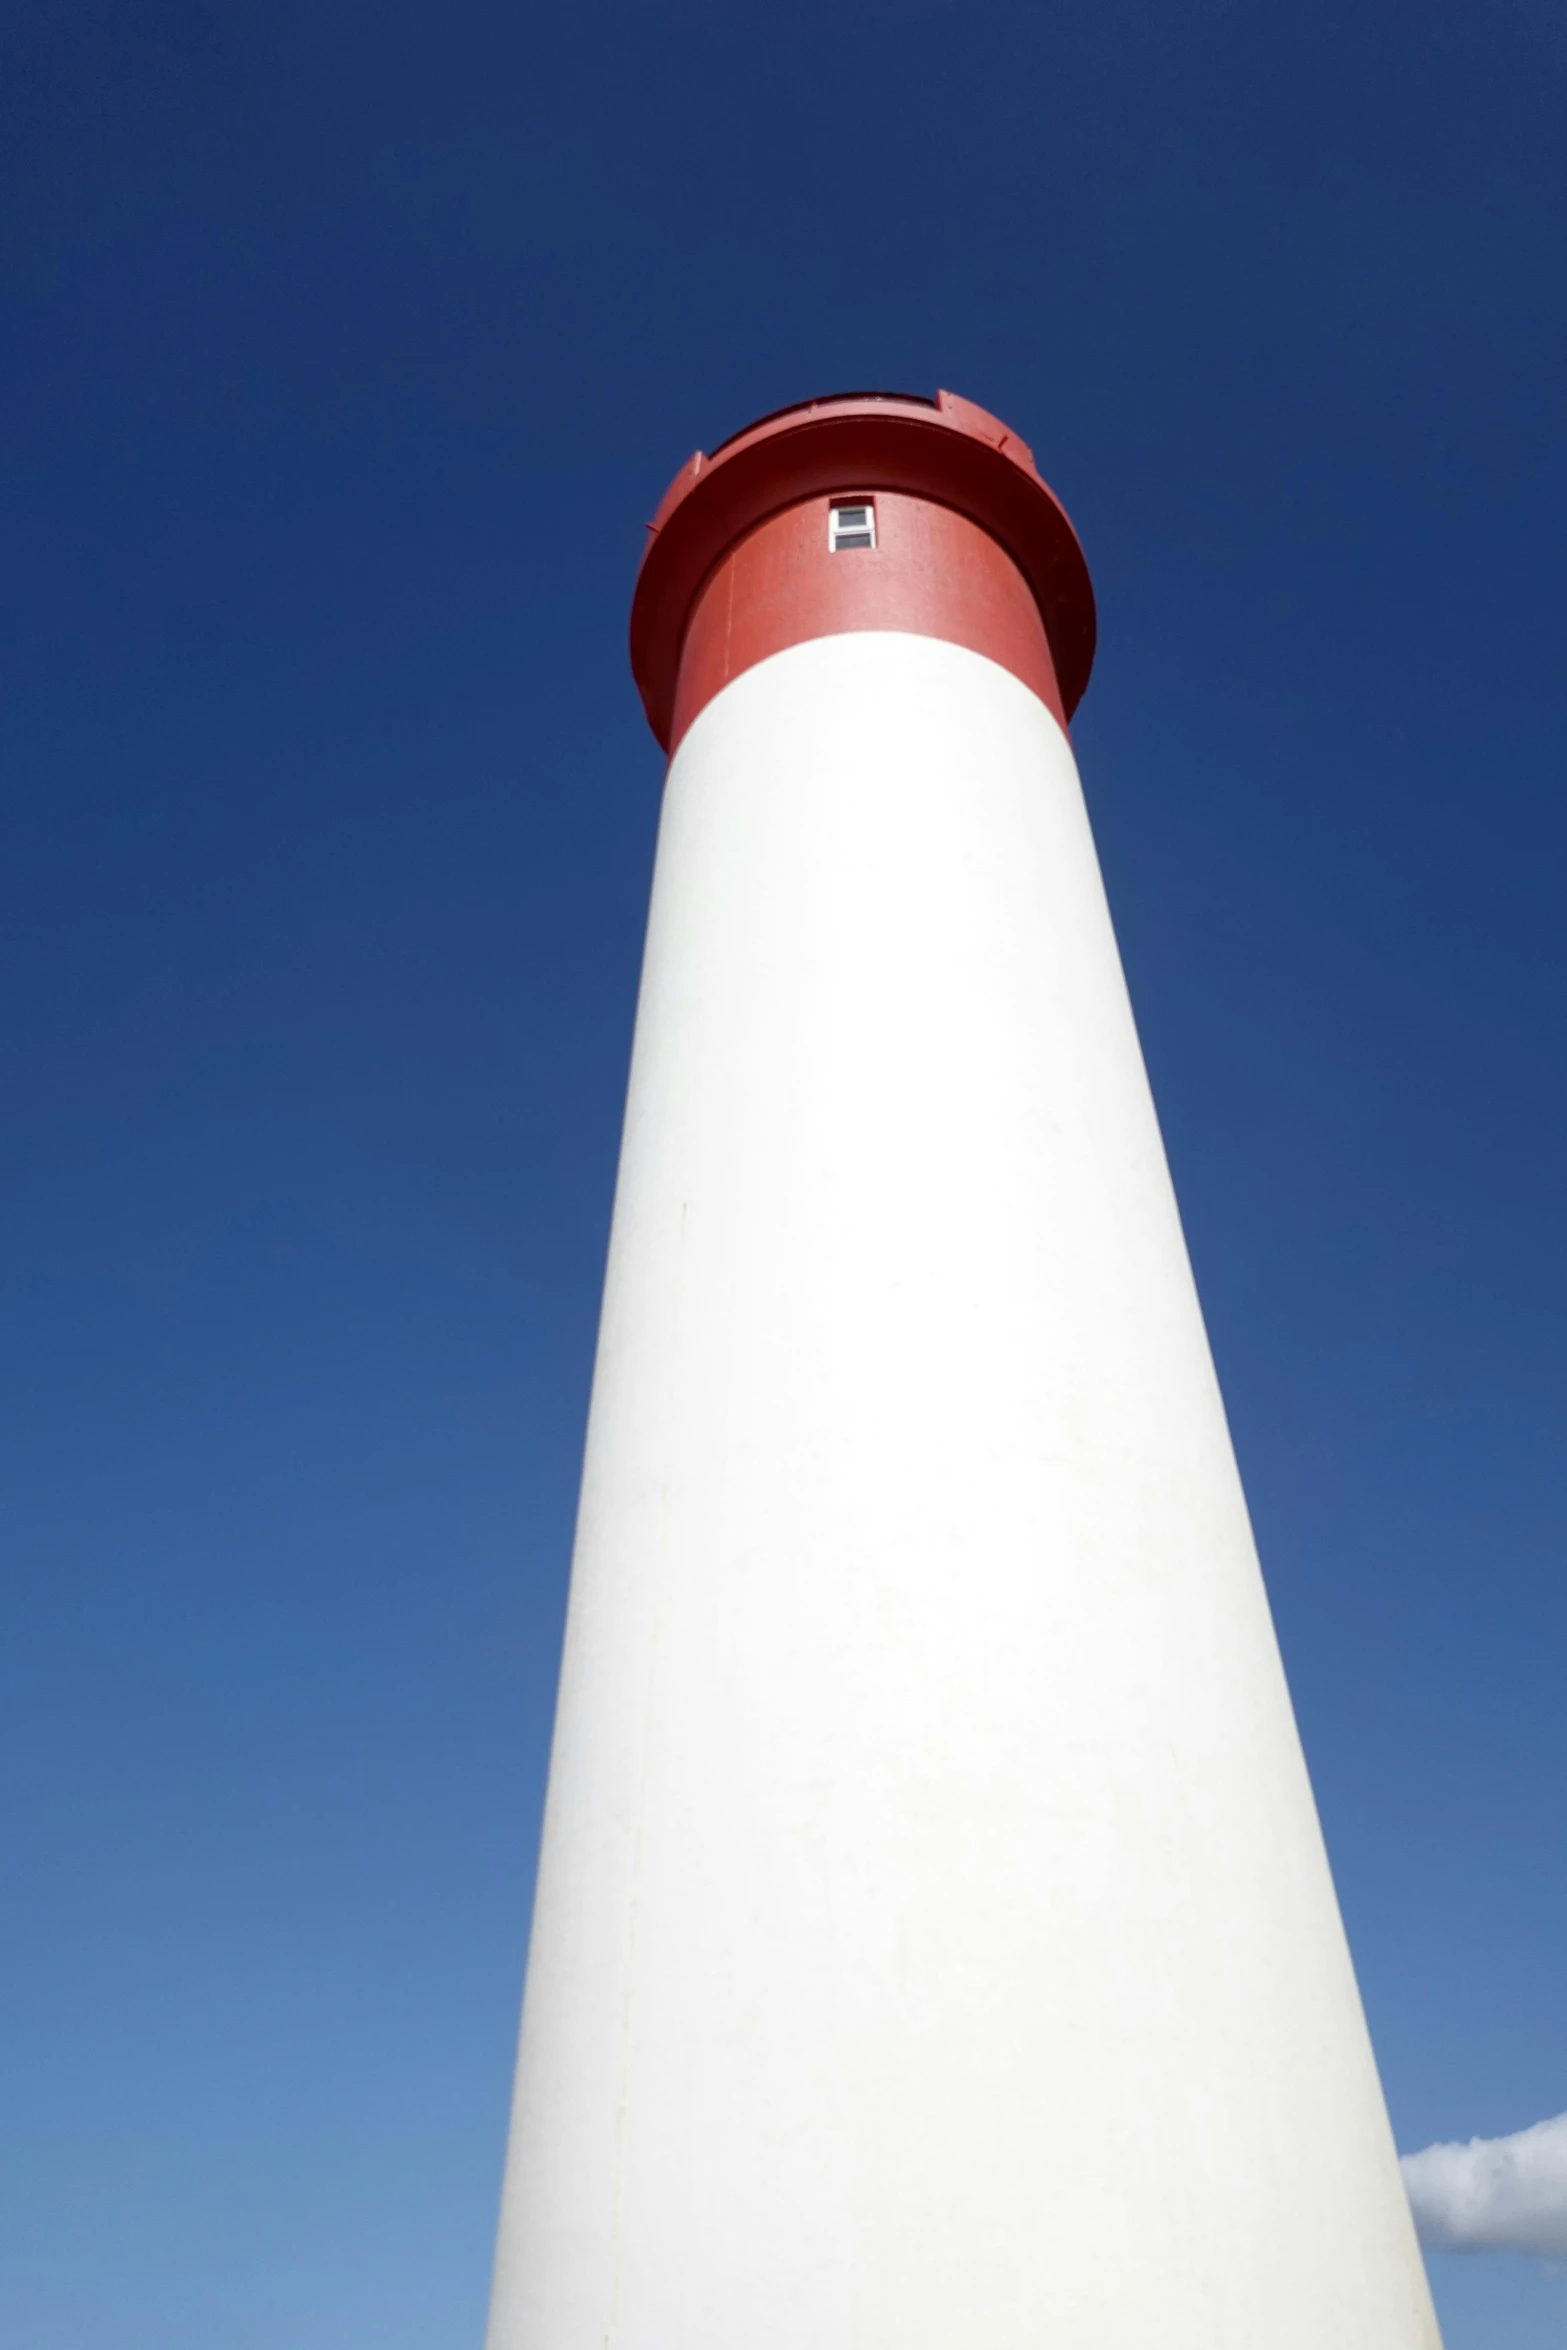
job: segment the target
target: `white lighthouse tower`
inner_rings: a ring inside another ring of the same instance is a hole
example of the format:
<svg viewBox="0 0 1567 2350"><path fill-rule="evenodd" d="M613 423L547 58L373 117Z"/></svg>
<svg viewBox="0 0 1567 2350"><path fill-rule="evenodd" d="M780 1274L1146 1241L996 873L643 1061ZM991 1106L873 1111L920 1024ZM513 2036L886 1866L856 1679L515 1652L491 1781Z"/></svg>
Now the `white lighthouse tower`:
<svg viewBox="0 0 1567 2350"><path fill-rule="evenodd" d="M1022 443L982 410L946 395L828 399L772 417L686 467L662 504L635 595L632 661L668 770L593 1393L489 2332L489 2350L1434 2350L1434 2321L1288 1697L1066 730L1093 658L1093 599L1078 543Z"/></svg>

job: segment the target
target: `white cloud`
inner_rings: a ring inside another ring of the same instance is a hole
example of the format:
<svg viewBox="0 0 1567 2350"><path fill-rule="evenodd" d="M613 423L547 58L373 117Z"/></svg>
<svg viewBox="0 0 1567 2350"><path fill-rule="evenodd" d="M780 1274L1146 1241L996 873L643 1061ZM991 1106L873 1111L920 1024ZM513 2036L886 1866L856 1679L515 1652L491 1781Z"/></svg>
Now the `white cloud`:
<svg viewBox="0 0 1567 2350"><path fill-rule="evenodd" d="M1508 2136L1433 2145L1403 2159L1402 2169L1421 2240L1429 2248L1469 2250L1503 2249L1553 2258L1567 2257L1567 2113Z"/></svg>

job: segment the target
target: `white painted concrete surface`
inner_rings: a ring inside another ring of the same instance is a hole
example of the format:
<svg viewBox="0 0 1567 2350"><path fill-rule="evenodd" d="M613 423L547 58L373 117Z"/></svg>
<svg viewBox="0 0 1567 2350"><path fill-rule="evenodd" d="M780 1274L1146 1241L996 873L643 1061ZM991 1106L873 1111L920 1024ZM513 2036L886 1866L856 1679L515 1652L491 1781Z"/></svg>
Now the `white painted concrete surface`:
<svg viewBox="0 0 1567 2350"><path fill-rule="evenodd" d="M593 1399L488 2350L1414 2350L1438 2339L1325 1859L1069 746L1031 692L982 656L931 639L862 633L795 647L741 676L699 717L673 763L664 810Z"/></svg>

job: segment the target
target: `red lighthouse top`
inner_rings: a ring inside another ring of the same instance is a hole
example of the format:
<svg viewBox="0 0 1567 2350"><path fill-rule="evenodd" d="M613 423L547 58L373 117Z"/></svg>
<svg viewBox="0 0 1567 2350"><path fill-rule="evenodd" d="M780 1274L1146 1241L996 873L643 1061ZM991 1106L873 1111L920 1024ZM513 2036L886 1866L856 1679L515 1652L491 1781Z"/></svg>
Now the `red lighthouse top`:
<svg viewBox="0 0 1567 2350"><path fill-rule="evenodd" d="M854 628L903 628L968 644L1024 677L1064 722L1081 699L1094 657L1095 609L1086 562L1065 512L1039 476L1028 446L988 412L944 390L933 402L906 395L854 394L822 399L768 416L682 468L659 507L638 576L631 618L631 664L653 732L667 749L730 675L788 645ZM828 509L858 495L883 513L869 540L884 560L828 564L828 551L851 542L834 536Z"/></svg>

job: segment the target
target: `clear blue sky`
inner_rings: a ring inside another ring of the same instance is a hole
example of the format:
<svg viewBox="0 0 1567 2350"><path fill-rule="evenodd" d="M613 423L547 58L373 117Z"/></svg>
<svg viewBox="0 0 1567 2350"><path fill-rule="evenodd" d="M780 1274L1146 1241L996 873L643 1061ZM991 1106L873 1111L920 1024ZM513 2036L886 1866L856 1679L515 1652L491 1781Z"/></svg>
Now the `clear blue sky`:
<svg viewBox="0 0 1567 2350"><path fill-rule="evenodd" d="M797 396L859 384L961 389L1023 432L1081 528L1100 597L1101 657L1075 733L1109 888L1400 2145L1511 2130L1566 2109L1567 1327L1563 741L1567 741L1567 21L1551 0L1202 0L962 8L946 0L434 7L12 0L0 38L2 1271L0 2340L26 2350L476 2350L482 2325L576 1477L661 771L625 668L624 619L645 516L688 451ZM1519 2258L1437 2260L1449 2350L1567 2344L1567 2281Z"/></svg>

